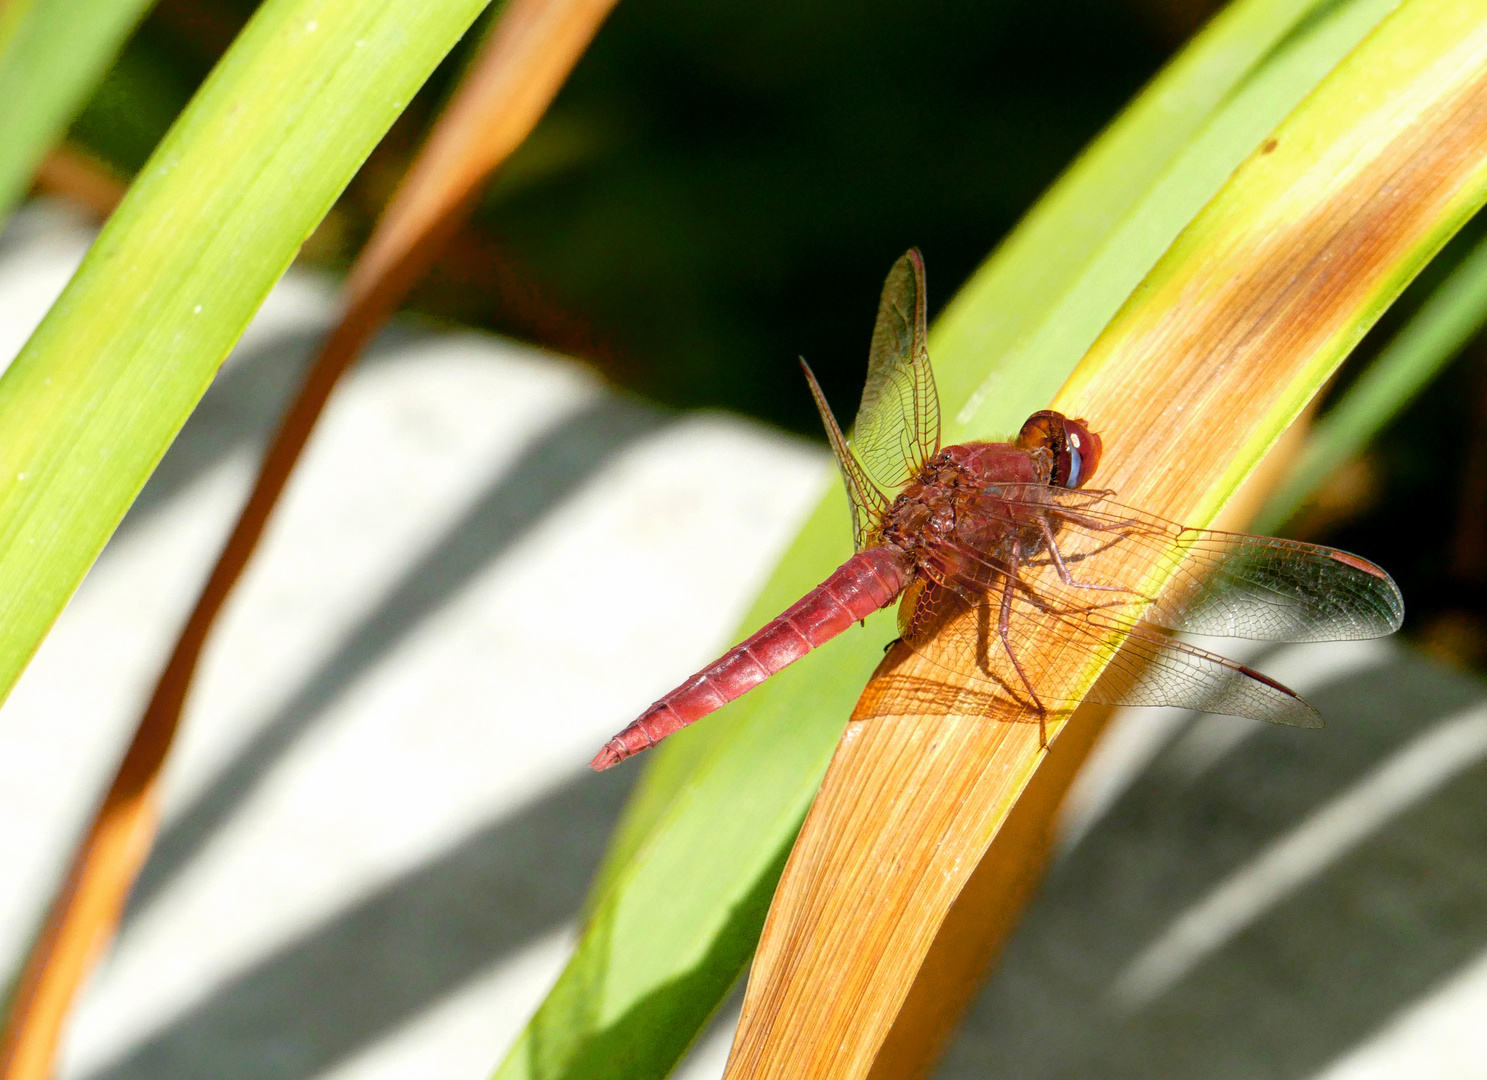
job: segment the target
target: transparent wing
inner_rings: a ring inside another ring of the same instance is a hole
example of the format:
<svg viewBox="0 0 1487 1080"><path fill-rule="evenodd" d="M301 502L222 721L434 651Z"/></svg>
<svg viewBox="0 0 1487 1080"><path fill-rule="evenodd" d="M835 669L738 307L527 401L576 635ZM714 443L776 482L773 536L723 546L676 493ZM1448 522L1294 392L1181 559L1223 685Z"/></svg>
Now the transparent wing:
<svg viewBox="0 0 1487 1080"><path fill-rule="evenodd" d="M939 403L927 350L924 268L918 250L910 250L894 264L885 281L871 344L867 380L849 441L870 480L883 492L893 492L918 474L922 465L940 449Z"/></svg>
<svg viewBox="0 0 1487 1080"><path fill-rule="evenodd" d="M1008 594L1001 585L968 597L948 586L930 585L920 592L903 642L924 661L918 675L896 670L883 675L864 717L912 710L947 715L987 715L1011 703L1024 719L1035 721L1068 713L1083 699L1118 705L1174 706L1306 728L1321 727L1322 719L1307 702L1279 683L1243 665L1126 620L1118 614L1118 604L1098 601L1078 610L1056 610L1030 585L1020 580ZM1107 664L1100 680L1081 696L1081 678L1095 660Z"/></svg>
<svg viewBox="0 0 1487 1080"><path fill-rule="evenodd" d="M890 504L889 500L867 475L849 447L809 366L802 359L801 364L824 425L847 491L852 519L855 551L860 551L877 543L879 531Z"/></svg>
<svg viewBox="0 0 1487 1080"><path fill-rule="evenodd" d="M1172 706L1210 713L1245 717L1286 726L1322 728L1322 717L1310 704L1285 686L1240 663L1177 640L1167 638L1138 626L1132 629L1123 646L1085 698L1100 703L1131 706Z"/></svg>
<svg viewBox="0 0 1487 1080"><path fill-rule="evenodd" d="M1039 577L1039 589L1055 607L1076 607L1101 590L1126 601L1129 620L1180 632L1279 641L1353 640L1387 635L1398 629L1403 619L1403 598L1388 573L1366 560L1332 548L1275 538L1190 529L1112 501L1108 492L1074 490L1036 485L1008 485L970 501L966 508L986 537L1005 536L1032 517L1045 516L1053 538L1027 560L1027 567L1056 569L1060 561L1073 585L1056 572ZM1142 593L1165 570L1167 581L1155 597ZM994 569L995 542L975 545L991 555Z"/></svg>
<svg viewBox="0 0 1487 1080"><path fill-rule="evenodd" d="M1026 718L1044 720L1076 705L1091 661L1108 665L1087 699L1113 704L1177 706L1308 728L1322 725L1316 711L1292 691L1248 667L1169 636L1168 630L1290 641L1346 640L1389 634L1402 622L1402 600L1389 575L1365 560L1333 549L1277 539L1188 529L1113 501L1108 492L1071 490L1041 485L1006 484L991 487L958 507L956 538L936 544L919 558L924 582L908 595L899 621L905 646L922 660L918 674L888 672L869 716L907 707L953 714L988 714L996 702L1017 704Z"/></svg>

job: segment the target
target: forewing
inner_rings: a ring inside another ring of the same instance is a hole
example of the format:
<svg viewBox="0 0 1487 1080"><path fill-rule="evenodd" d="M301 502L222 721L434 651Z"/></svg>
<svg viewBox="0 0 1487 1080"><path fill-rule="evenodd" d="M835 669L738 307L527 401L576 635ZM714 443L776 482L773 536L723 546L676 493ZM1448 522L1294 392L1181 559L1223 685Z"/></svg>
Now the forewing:
<svg viewBox="0 0 1487 1080"><path fill-rule="evenodd" d="M1297 642L1365 639L1387 635L1400 627L1403 616L1403 599L1395 583L1383 570L1365 560L1331 548L1275 538L1185 530L1178 541L1183 560L1177 572L1145 614L1150 624L1198 634Z"/></svg>
<svg viewBox="0 0 1487 1080"><path fill-rule="evenodd" d="M867 380L849 440L869 478L880 490L891 493L918 474L923 464L939 450L940 428L939 403L928 355L923 262L917 250L910 250L894 264L885 281L871 344Z"/></svg>
<svg viewBox="0 0 1487 1080"><path fill-rule="evenodd" d="M825 428L847 491L852 519L855 551L860 551L876 543L883 519L890 502L868 477L847 443L821 390L809 367L802 358L801 365Z"/></svg>
<svg viewBox="0 0 1487 1080"><path fill-rule="evenodd" d="M1046 574L1040 587L1058 607L1088 603L1090 588L1109 591L1128 602L1127 616L1153 626L1182 632L1277 641L1355 640L1391 634L1402 623L1403 601L1396 585L1384 570L1358 557L1331 548L1281 539L1189 529L1112 501L1108 492L1072 490L1035 485L1006 485L995 494L969 500L966 511L988 522L1010 523L1044 515L1072 584ZM1052 550L1034 555L1033 565L1052 568ZM1153 582L1162 586L1153 596Z"/></svg>
<svg viewBox="0 0 1487 1080"><path fill-rule="evenodd" d="M1045 718L1070 711L1081 697L1110 704L1175 706L1302 727L1319 727L1322 719L1301 697L1258 672L1170 636L1165 630L1290 641L1340 640L1376 636L1397 629L1403 613L1398 590L1383 571L1362 559L1332 549L1277 539L1192 530L1116 503L1107 492L1070 490L1044 485L992 485L958 507L956 540L932 545L921 554L921 571L929 581L910 614L900 617L904 642L924 663L887 673L878 701L929 712ZM1083 679L1095 663L1106 665L1099 681L1086 694Z"/></svg>

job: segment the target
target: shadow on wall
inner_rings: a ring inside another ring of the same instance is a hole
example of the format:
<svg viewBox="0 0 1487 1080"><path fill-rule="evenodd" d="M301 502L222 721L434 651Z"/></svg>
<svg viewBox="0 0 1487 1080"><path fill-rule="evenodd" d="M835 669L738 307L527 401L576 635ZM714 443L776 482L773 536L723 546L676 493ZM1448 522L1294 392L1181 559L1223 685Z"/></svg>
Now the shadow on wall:
<svg viewBox="0 0 1487 1080"><path fill-rule="evenodd" d="M409 871L254 964L94 1076L101 1077L209 1076L285 1080L316 1075L423 1012L488 968L575 919L636 771L618 770L598 777L586 771L525 807L487 823L462 842ZM345 636L299 687L163 830L130 900L124 931L225 828L263 782L347 690L481 572L526 536L614 457L672 422L669 412L608 393L558 420L535 437ZM214 385L133 507L122 528L134 527L243 445L264 445L318 338L311 333L285 335L239 359ZM394 330L366 360L374 364L405 350L407 333Z"/></svg>
<svg viewBox="0 0 1487 1080"><path fill-rule="evenodd" d="M1182 751L1176 739L1056 868L1005 953L937 1074L943 1080L1199 1077L1216 1079L1308 1078L1339 1058L1487 950L1487 687L1394 650L1394 660L1308 695L1330 721L1321 733L1262 727L1201 776L1184 778L1172 764Z"/></svg>
<svg viewBox="0 0 1487 1080"><path fill-rule="evenodd" d="M615 769L600 775L586 772L520 810L487 824L462 842L389 883L256 963L94 1076L90 1080L160 1080L167 1077L212 1077L218 1080L296 1080L320 1074L454 992L491 966L575 918L637 771Z"/></svg>
<svg viewBox="0 0 1487 1080"><path fill-rule="evenodd" d="M515 462L490 484L466 512L407 572L344 639L327 652L325 661L187 806L183 807L161 833L133 893L124 919L126 927L209 841L337 699L501 555L524 537L613 457L670 422L669 414L635 401L607 395L561 419L532 441Z"/></svg>

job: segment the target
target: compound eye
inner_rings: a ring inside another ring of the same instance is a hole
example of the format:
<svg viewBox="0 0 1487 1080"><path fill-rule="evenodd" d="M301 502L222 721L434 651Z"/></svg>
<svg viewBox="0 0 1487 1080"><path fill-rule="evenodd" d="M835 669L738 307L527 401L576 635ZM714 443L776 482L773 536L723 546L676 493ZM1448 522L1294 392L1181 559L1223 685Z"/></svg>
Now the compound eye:
<svg viewBox="0 0 1487 1080"><path fill-rule="evenodd" d="M1071 439L1066 453L1060 456L1060 476L1058 482L1061 486L1073 488L1079 487L1081 483L1082 463L1082 457L1075 445L1077 437Z"/></svg>
<svg viewBox="0 0 1487 1080"><path fill-rule="evenodd" d="M1094 476L1101 455L1102 445L1099 436L1090 430L1084 420L1064 420L1065 446L1057 459L1054 481L1057 485L1072 488L1080 488Z"/></svg>
<svg viewBox="0 0 1487 1080"><path fill-rule="evenodd" d="M1081 487L1093 476L1101 456L1102 446L1099 436L1090 430L1084 420L1071 420L1053 410L1045 410L1034 414L1025 422L1016 441L1017 447L1030 451L1045 449L1051 454L1053 464L1048 481L1050 485L1071 488Z"/></svg>
<svg viewBox="0 0 1487 1080"><path fill-rule="evenodd" d="M1025 422L1016 441L1018 447L1027 451L1047 450L1052 462L1048 482L1052 486L1068 486L1066 481L1071 472L1077 475L1081 470L1078 460L1071 460L1068 450L1067 421L1063 415L1051 410L1045 410L1034 414Z"/></svg>
<svg viewBox="0 0 1487 1080"><path fill-rule="evenodd" d="M1025 450L1047 449L1057 457L1065 440L1065 419L1062 414L1049 410L1045 410L1032 414L1024 424L1014 444Z"/></svg>

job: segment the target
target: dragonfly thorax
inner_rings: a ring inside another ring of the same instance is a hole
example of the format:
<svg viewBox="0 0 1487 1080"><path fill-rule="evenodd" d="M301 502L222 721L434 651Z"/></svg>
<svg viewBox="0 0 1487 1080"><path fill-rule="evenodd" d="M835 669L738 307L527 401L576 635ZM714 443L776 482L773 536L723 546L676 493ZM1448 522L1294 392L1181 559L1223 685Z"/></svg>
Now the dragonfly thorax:
<svg viewBox="0 0 1487 1080"><path fill-rule="evenodd" d="M1027 490L1048 485L1053 458L1045 449L1027 450L1008 443L968 443L948 447L928 460L913 481L904 488L885 515L882 538L909 553L921 567L930 558L941 560L963 545L993 556L1017 543L1028 549L1041 543L1036 515L1024 508ZM988 521L987 514L967 512L974 506L985 509L988 499L997 500L1008 489L1019 492L1017 503Z"/></svg>

